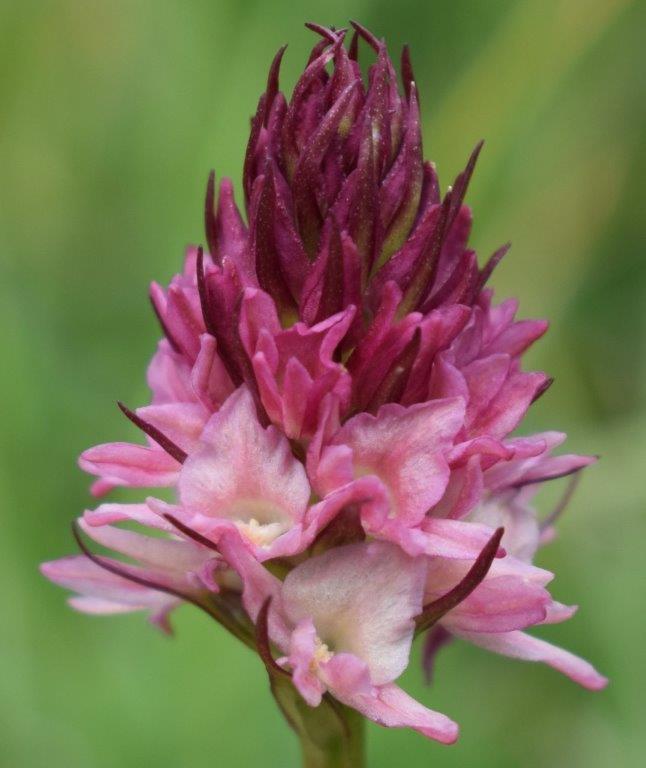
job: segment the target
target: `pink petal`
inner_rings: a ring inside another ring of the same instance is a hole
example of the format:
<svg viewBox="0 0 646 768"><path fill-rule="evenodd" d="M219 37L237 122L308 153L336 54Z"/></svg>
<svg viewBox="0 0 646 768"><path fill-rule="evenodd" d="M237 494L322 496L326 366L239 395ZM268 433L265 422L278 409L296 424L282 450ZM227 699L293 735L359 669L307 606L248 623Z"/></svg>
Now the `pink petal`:
<svg viewBox="0 0 646 768"><path fill-rule="evenodd" d="M489 525L493 528L504 527L505 531L501 545L511 554L526 562L531 562L540 543L540 532L535 511L524 500L521 492L510 495L493 496L476 508L469 516L469 520Z"/></svg>
<svg viewBox="0 0 646 768"><path fill-rule="evenodd" d="M379 538L393 542L403 549L409 556L416 557L422 555L462 560L466 558L472 559L477 556L490 538L493 532L492 528L472 523L426 517L419 527L410 528L396 519L389 519L384 515L381 507L377 507L375 512L362 508L362 520L367 531Z"/></svg>
<svg viewBox="0 0 646 768"><path fill-rule="evenodd" d="M85 451L79 459L79 466L88 473L101 476L104 482L135 487L164 487L174 485L179 475L180 464L160 448L155 448L129 443L109 443L96 446Z"/></svg>
<svg viewBox="0 0 646 768"><path fill-rule="evenodd" d="M339 547L305 561L289 573L283 584L283 603L288 618L295 624L304 619L312 619L321 640L336 651L352 653L368 664L372 683L379 684L395 679L406 669L414 627L413 617L420 612L426 565L423 560L410 558L393 545L383 542L372 542Z"/></svg>
<svg viewBox="0 0 646 768"><path fill-rule="evenodd" d="M58 585L77 592L82 595L121 604L127 608L138 609L150 608L157 609L170 603L180 603L177 599L159 591L153 590L116 575L98 566L83 555L77 555L41 564L40 570L48 579Z"/></svg>
<svg viewBox="0 0 646 768"><path fill-rule="evenodd" d="M309 535L315 535L327 525L341 512L345 509L354 507L362 510L362 516L369 520L383 521L388 515L388 505L387 490L378 478L373 476L365 476L351 482L326 495L322 500L308 509L306 520L306 528Z"/></svg>
<svg viewBox="0 0 646 768"><path fill-rule="evenodd" d="M234 390L233 383L217 351L217 340L209 334L203 334L200 338L200 350L190 375L192 388L202 404L209 412L216 411Z"/></svg>
<svg viewBox="0 0 646 768"><path fill-rule="evenodd" d="M489 343L487 347L489 352L504 352L512 356L517 356L521 354L547 331L548 325L547 321L541 320L523 320L514 323L497 335L495 339Z"/></svg>
<svg viewBox="0 0 646 768"><path fill-rule="evenodd" d="M489 490L499 492L511 487L519 487L570 474L595 462L595 457L570 454L551 456L551 451L565 440L565 434L557 432L547 432L525 440L523 445L517 440L511 441L516 452L512 460L499 463L487 469L484 476L485 484Z"/></svg>
<svg viewBox="0 0 646 768"><path fill-rule="evenodd" d="M369 670L365 661L350 653L344 652L334 653L330 660L320 665L320 675L327 686L339 700L348 702L362 696L376 696L376 689L371 680Z"/></svg>
<svg viewBox="0 0 646 768"><path fill-rule="evenodd" d="M190 366L184 358L172 349L168 341L164 339L159 344L157 350L150 363L147 374L148 384L153 394L153 403L158 404L177 402L193 402L194 396L190 378Z"/></svg>
<svg viewBox="0 0 646 768"><path fill-rule="evenodd" d="M76 610L80 612L95 615L110 615L128 613L144 609L147 607L142 600L142 605L129 605L100 598L85 596L73 596L68 599L68 604Z"/></svg>
<svg viewBox="0 0 646 768"><path fill-rule="evenodd" d="M542 623L545 624L556 624L570 619L578 611L578 606L568 606L555 601L552 601L547 605L546 616Z"/></svg>
<svg viewBox="0 0 646 768"><path fill-rule="evenodd" d="M138 532L106 525L98 527L89 525L82 517L78 522L82 530L97 543L144 564L164 570L175 571L181 574L191 571L199 571L207 561L213 558L213 552L192 542L144 535Z"/></svg>
<svg viewBox="0 0 646 768"><path fill-rule="evenodd" d="M320 664L318 674L328 688L337 699L349 706L354 708L373 721L387 727L410 727L426 736L448 744L456 741L458 730L457 725L446 716L428 709L410 697L400 688L391 683L376 686L372 683L368 665L362 660L351 653L337 653L328 661Z"/></svg>
<svg viewBox="0 0 646 768"><path fill-rule="evenodd" d="M520 629L542 622L547 614L547 607L551 602L551 598L544 588L537 584L527 583L511 576L490 577L488 576L467 598L445 616L441 623L452 632L497 633Z"/></svg>
<svg viewBox="0 0 646 768"><path fill-rule="evenodd" d="M469 426L487 411L486 410L505 382L510 368L511 360L509 356L504 354L498 354L476 360L462 369L462 373L465 378L469 394L466 419Z"/></svg>
<svg viewBox="0 0 646 768"><path fill-rule="evenodd" d="M476 645L499 654L524 660L545 663L566 675L584 687L593 690L599 690L605 687L608 681L605 677L598 673L591 664L569 652L559 648L545 641L519 631L494 634L472 633L455 633Z"/></svg>
<svg viewBox="0 0 646 768"><path fill-rule="evenodd" d="M492 536L495 526L483 525L477 523L455 520L427 517L422 523L421 528L431 541L437 540L437 549L428 553L454 558L476 557ZM445 552L439 550L443 545Z"/></svg>
<svg viewBox="0 0 646 768"><path fill-rule="evenodd" d="M153 405L137 408L136 412L138 416L159 430L176 445L187 453L193 452L199 443L200 436L208 418L209 414L201 403L168 403L161 405Z"/></svg>
<svg viewBox="0 0 646 768"><path fill-rule="evenodd" d="M477 504L483 494L483 481L480 458L478 455L469 458L464 466L452 469L450 479L443 497L432 509L429 514L435 518L440 519L446 518L459 520L467 515Z"/></svg>
<svg viewBox="0 0 646 768"><path fill-rule="evenodd" d="M355 314L354 307L347 307L341 312L311 327L299 322L287 329L281 329L277 322L266 317L275 311L263 291L247 289L242 306L240 332L247 353L252 360L262 401L270 418L284 430L288 437L296 439L312 437L316 431L322 402L330 392L335 392L346 405L350 395L350 379L346 371L333 357L337 347L348 331Z"/></svg>
<svg viewBox="0 0 646 768"><path fill-rule="evenodd" d="M146 504L129 504L105 503L93 510L87 510L84 514L84 520L91 526L109 525L127 520L131 520L146 527L167 531L174 531L173 527L162 517L154 511Z"/></svg>
<svg viewBox="0 0 646 768"><path fill-rule="evenodd" d="M100 479L90 484L90 492L94 497L99 498L109 493L120 484L118 481L113 482L108 480Z"/></svg>
<svg viewBox="0 0 646 768"><path fill-rule="evenodd" d="M375 687L369 692L364 692L365 682L361 684L357 669L347 670L351 666L346 659L334 676L330 675L328 684L335 696L344 703L356 709L368 718L385 727L406 727L414 729L425 736L446 744L454 744L458 735L458 726L446 716L425 707L407 694L400 688L392 683ZM352 686L345 683L347 677L352 681ZM354 675L350 676L349 671L353 671ZM357 667L356 661L352 666ZM327 675L331 673L326 669ZM336 661L336 656L331 663Z"/></svg>
<svg viewBox="0 0 646 768"><path fill-rule="evenodd" d="M237 531L224 531L218 543L218 549L228 564L239 576L243 585L242 604L252 620L256 621L258 614L268 597L272 598L268 617L270 637L283 652L288 652L291 633L285 620L281 590L281 582L256 559Z"/></svg>
<svg viewBox="0 0 646 768"><path fill-rule="evenodd" d="M273 299L266 293L260 289L246 288L241 302L240 317L240 338L250 359L256 351L260 334L263 330L272 336L280 332L281 327Z"/></svg>
<svg viewBox="0 0 646 768"><path fill-rule="evenodd" d="M266 429L259 424L252 396L244 385L230 396L218 413L211 417L202 436L202 446L192 453L183 465L178 485L182 506L207 518L234 522L245 531L245 535L261 546L268 545L303 520L310 494L310 487L302 464L295 459L286 438L272 426Z"/></svg>
<svg viewBox="0 0 646 768"><path fill-rule="evenodd" d="M464 404L460 398L413 405L407 408L394 404L384 405L375 416L363 413L350 419L333 438L332 447L323 451L318 473L323 484L329 489L333 488L347 470L341 471L339 461L329 462L326 452L338 452L337 446L346 446L351 449L354 477L371 474L380 478L389 491L391 502L391 514L407 525L415 525L423 519L425 514L442 496L449 478L449 470L445 455L454 437L461 426L464 414Z"/></svg>
<svg viewBox="0 0 646 768"><path fill-rule="evenodd" d="M506 436L516 428L528 409L536 394L545 383L548 377L542 373L529 373L517 372L509 376L498 393L474 424L475 434L489 434L500 439Z"/></svg>
<svg viewBox="0 0 646 768"><path fill-rule="evenodd" d="M298 623L291 636L289 656L287 659L292 670L292 681L305 700L310 706L315 707L320 704L326 686L316 672L315 659L318 645L316 631L311 619L304 619Z"/></svg>

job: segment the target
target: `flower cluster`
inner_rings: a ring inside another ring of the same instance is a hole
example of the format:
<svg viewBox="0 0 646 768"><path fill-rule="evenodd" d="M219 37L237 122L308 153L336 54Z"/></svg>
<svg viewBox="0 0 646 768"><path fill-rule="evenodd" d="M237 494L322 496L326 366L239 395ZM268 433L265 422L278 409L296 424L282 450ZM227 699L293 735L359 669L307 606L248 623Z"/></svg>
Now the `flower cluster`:
<svg viewBox="0 0 646 768"><path fill-rule="evenodd" d="M252 124L243 172L246 224L238 209L230 180L208 180L205 211L207 249L189 247L183 270L166 289L153 283L150 296L164 335L148 369L151 404L123 413L146 434L145 444L101 444L82 453L80 467L97 478L92 491L99 497L117 486L173 488L174 504L152 497L139 504L104 503L78 520L77 535L83 554L42 565L47 578L76 592L70 604L90 614L148 610L154 622L168 630L168 613L186 601L205 609L236 637L259 651L272 675L284 676L312 708L330 697L383 725L411 728L447 744L457 737L456 723L410 698L395 682L407 666L414 636L425 634L425 664L429 673L435 653L450 638L461 638L500 654L549 664L591 690L606 682L587 662L524 632L527 627L569 619L575 609L554 602L546 588L553 574L531 564L537 548L552 536L552 519L539 521L531 501L541 482L577 472L593 458L553 452L565 436L554 431L527 437L512 436L528 408L551 384L543 373L522 370L522 355L547 329L544 321L516 320L516 301L495 302L485 283L508 248L502 247L482 267L468 244L472 211L463 203L481 145L443 195L434 165L423 160L418 96L407 49L401 57L401 90L385 45L359 24L348 47L345 32L308 24L319 37L288 102L278 87L282 48L275 57ZM365 81L356 57L360 40L375 52ZM84 543L85 535L123 557L95 556Z"/></svg>

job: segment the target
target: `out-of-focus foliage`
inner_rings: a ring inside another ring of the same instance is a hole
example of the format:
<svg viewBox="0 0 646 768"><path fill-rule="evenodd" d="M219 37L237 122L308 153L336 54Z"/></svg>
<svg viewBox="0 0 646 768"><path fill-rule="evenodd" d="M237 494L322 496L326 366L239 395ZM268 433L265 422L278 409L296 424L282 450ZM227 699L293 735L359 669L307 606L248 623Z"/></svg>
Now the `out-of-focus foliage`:
<svg viewBox="0 0 646 768"><path fill-rule="evenodd" d="M2 329L0 498L2 521L0 540L0 766L102 768L249 765L280 768L296 764L296 745L277 714L259 662L196 611L181 611L175 640L164 639L137 616L104 620L75 615L36 570L37 562L72 551L68 521L91 502L74 457L89 444L135 434L113 405L117 397L134 404L145 400L144 366L159 333L146 302L147 281L166 278L178 267L186 241L200 241L202 196L208 168L238 179L250 116L275 49L289 41L282 82L289 90L312 42L303 20L341 25L354 16L397 47L411 43L425 120L426 154L436 160L445 185L453 177L480 136L488 140L469 196L476 215L474 243L483 256L509 238L515 245L493 280L499 295L518 294L524 314L552 318L552 329L530 361L556 375L556 384L533 410L526 428L561 428L569 431L571 449L602 454L601 463L590 470L542 563L557 572L556 598L582 605L577 619L543 634L593 660L612 680L606 692L591 695L549 670L497 658L457 644L444 652L433 688L424 691L420 673L409 671L403 684L423 701L457 718L463 729L457 746L444 749L412 734L370 728L371 766L596 767L642 765L645 738L643 568L646 533L643 467L646 462L646 256L643 235L646 108L643 92L645 7L629 0L397 0L335 0L299 3L228 0L21 1L0 6L0 325ZM546 511L560 489L545 494Z"/></svg>

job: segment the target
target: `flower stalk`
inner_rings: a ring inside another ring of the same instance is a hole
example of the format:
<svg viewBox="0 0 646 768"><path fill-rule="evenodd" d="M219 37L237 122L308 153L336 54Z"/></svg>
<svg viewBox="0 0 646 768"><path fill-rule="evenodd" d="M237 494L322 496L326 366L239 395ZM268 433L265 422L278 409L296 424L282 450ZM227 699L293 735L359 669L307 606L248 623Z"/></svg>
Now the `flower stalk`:
<svg viewBox="0 0 646 768"><path fill-rule="evenodd" d="M308 706L294 687L290 683L291 689L290 693L284 692L285 699L290 698L290 709L283 703L281 710L285 716L289 725L297 734L300 744L303 768L365 768L365 719L356 711L337 702L329 695L323 698L320 706L314 709Z"/></svg>
<svg viewBox="0 0 646 768"><path fill-rule="evenodd" d="M340 716L345 718L345 725L342 734L334 733L322 745L317 731L316 742L307 737L301 739L301 745L304 768L365 768L365 719L355 711L343 706L343 714ZM313 727L317 728L317 724L311 723Z"/></svg>

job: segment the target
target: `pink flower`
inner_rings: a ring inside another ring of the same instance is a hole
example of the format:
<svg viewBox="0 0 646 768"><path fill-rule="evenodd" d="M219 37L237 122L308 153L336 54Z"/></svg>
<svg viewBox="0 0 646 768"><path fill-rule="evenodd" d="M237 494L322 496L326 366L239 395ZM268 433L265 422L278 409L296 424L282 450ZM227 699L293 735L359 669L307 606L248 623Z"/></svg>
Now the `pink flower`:
<svg viewBox="0 0 646 768"><path fill-rule="evenodd" d="M311 491L304 467L292 454L287 437L273 426L263 428L257 418L253 398L244 384L230 396L219 411L213 415L203 430L200 443L183 464L177 482L179 505L172 508L154 501L148 503L162 514L170 512L192 529L217 540L219 529L235 526L260 559L296 554L305 548L303 526Z"/></svg>
<svg viewBox="0 0 646 768"><path fill-rule="evenodd" d="M412 728L445 744L456 740L457 725L412 699L395 683L408 665L413 637L426 632L425 661L428 672L438 649L454 636L511 657L544 662L589 688L602 688L606 680L584 661L525 633L532 626L568 619L575 610L555 602L546 588L553 575L532 564L538 549L551 538L556 515L541 520L531 502L541 483L580 471L592 458L552 453L565 436L552 432L522 438L514 434L531 404L552 382L544 373L523 370L523 354L548 328L543 321L517 320L515 300L495 304L486 283L508 247L503 245L482 267L468 243L472 217L464 201L481 145L443 196L433 165L423 160L418 97L408 51L402 53L402 90L384 44L358 24L348 49L344 32L309 24L319 38L289 102L279 90L278 75L283 48L275 58L252 125L243 174L247 225L238 210L230 181L208 177L205 212L207 250L189 248L182 271L165 289L154 283L150 295L164 335L148 369L151 403L123 413L146 435L143 443L111 443L90 448L81 455L80 467L96 477L92 493L102 496L116 486L172 489L172 504L153 497L131 504L106 503L84 514L76 528L82 555L42 565L45 576L76 593L71 605L90 614L146 610L166 630L170 610L186 601L206 611L238 639L259 652L269 672L276 697L302 697L314 713L336 701L385 726ZM365 85L356 59L361 39L376 55ZM81 534L114 551L120 558L92 555Z"/></svg>
<svg viewBox="0 0 646 768"><path fill-rule="evenodd" d="M201 594L217 588L213 575L220 565L213 552L204 549L193 542L148 537L137 532L106 526L94 528L81 519L78 526L95 541L117 553L137 560L139 565L128 565L120 561L104 558L89 559L85 554L43 564L40 569L52 581L79 594L69 600L72 607L83 612L98 614L108 614L144 610L151 611L151 620L166 631L170 631L167 617L169 612L187 599L199 600Z"/></svg>
<svg viewBox="0 0 646 768"><path fill-rule="evenodd" d="M281 328L271 297L256 289L247 289L242 299L240 332L242 342L252 364L262 404L269 418L283 429L288 437L301 440L311 438L316 431L322 402L328 394L334 394L343 408L349 405L352 379L342 365L333 359L340 341L346 336L356 311L352 306L312 326L299 322L286 329Z"/></svg>
<svg viewBox="0 0 646 768"><path fill-rule="evenodd" d="M329 691L341 702L356 709L374 721L392 727L409 727L445 743L454 742L457 736L457 726L445 716L427 709L413 700L393 683L407 667L415 626L414 618L421 612L427 563L424 558L411 558L394 545L384 542L361 543L335 547L296 566L282 582L270 574L251 557L237 534L224 534L221 546L224 556L242 577L244 605L255 621L269 597L273 600L270 625L272 638L286 654L278 663L291 671L294 685L311 706L318 706L324 693Z"/></svg>
<svg viewBox="0 0 646 768"><path fill-rule="evenodd" d="M426 563L423 558L411 558L392 544L374 542L348 545L330 550L299 565L285 578L281 593L283 610L294 629L290 638L289 653L284 662L293 672L293 682L309 704L315 706L319 704L323 693L328 690L338 699L379 723L393 727L410 727L442 742L451 743L457 738L457 726L446 717L423 707L410 699L394 682L407 667L415 628L414 617L421 613Z"/></svg>

